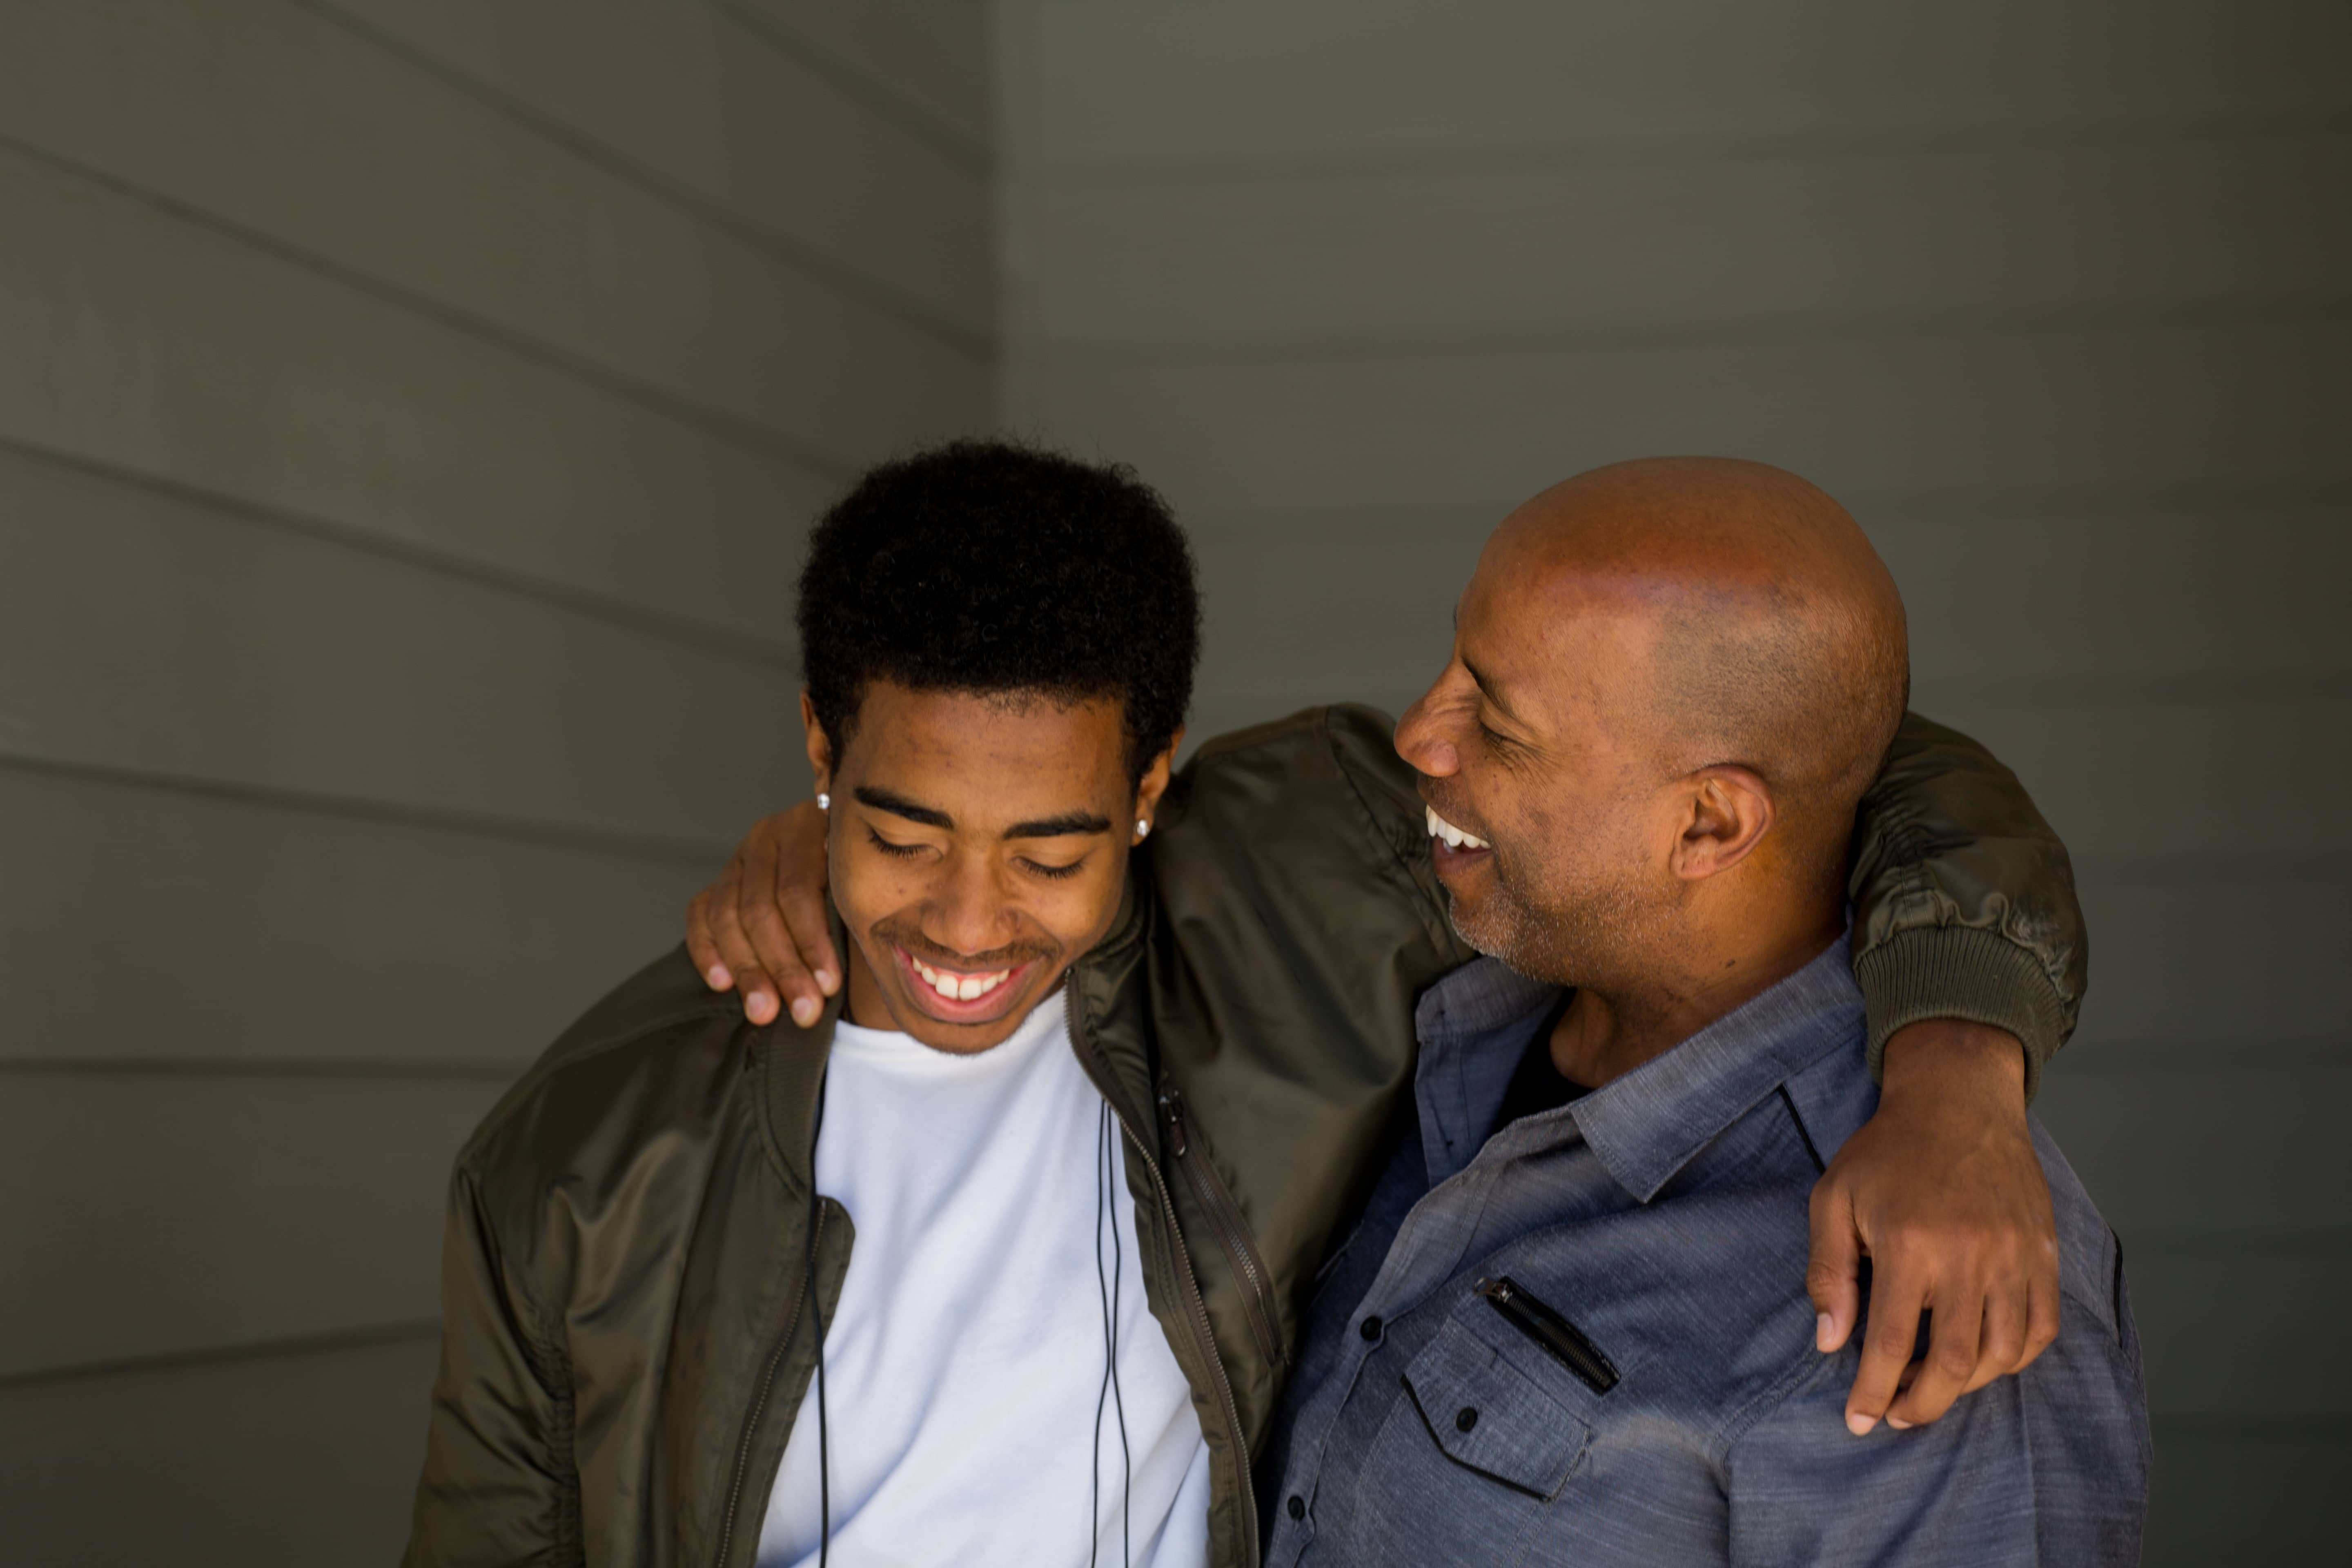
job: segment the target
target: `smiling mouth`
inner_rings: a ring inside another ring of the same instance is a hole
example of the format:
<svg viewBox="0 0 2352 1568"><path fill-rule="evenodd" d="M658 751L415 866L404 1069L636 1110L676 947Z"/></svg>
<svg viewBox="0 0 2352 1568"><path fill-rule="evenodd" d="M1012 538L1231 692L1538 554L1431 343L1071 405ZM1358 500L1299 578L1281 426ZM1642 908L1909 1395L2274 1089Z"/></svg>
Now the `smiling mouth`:
<svg viewBox="0 0 2352 1568"><path fill-rule="evenodd" d="M908 963L921 981L944 999L970 1001L986 996L1003 985L1014 972L1008 969L982 973L971 973L935 968L908 954Z"/></svg>
<svg viewBox="0 0 2352 1568"><path fill-rule="evenodd" d="M924 1013L943 1023L971 1026L995 1023L1022 993L1024 981L1040 961L1033 958L1007 967L981 971L964 971L936 965L917 958L905 948L893 944L892 950L914 1004Z"/></svg>
<svg viewBox="0 0 2352 1568"><path fill-rule="evenodd" d="M1433 807L1425 806L1427 829L1431 837L1441 842L1454 851L1465 853L1492 849L1490 843L1456 826L1444 819Z"/></svg>

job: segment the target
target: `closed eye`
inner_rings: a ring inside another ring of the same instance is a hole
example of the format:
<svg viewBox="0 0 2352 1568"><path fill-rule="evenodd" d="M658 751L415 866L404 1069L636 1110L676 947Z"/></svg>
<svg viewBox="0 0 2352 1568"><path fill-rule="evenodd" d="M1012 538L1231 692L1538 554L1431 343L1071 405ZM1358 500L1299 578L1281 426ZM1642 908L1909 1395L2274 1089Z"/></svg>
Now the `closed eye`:
<svg viewBox="0 0 2352 1568"><path fill-rule="evenodd" d="M909 845L897 843L885 839L870 827L866 830L870 844L887 855L902 858L912 858L921 853L924 847L919 845Z"/></svg>
<svg viewBox="0 0 2352 1568"><path fill-rule="evenodd" d="M1023 858L1018 862L1034 875L1052 880L1064 879L1076 875L1086 864L1087 858L1083 857L1078 860L1064 865L1055 866Z"/></svg>

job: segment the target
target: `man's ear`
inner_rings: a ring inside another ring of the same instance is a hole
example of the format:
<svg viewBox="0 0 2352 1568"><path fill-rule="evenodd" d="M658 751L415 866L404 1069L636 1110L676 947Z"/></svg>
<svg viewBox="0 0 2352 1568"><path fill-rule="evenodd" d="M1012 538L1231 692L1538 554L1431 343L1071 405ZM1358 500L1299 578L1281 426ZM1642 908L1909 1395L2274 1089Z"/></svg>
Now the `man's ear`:
<svg viewBox="0 0 2352 1568"><path fill-rule="evenodd" d="M1717 875L1739 864L1754 851L1773 825L1777 811L1769 787L1758 773L1743 766L1726 764L1703 769L1685 781L1684 815L1680 832L1670 854L1670 867L1677 877L1693 882Z"/></svg>
<svg viewBox="0 0 2352 1568"><path fill-rule="evenodd" d="M1170 783L1174 752L1181 744L1184 732L1181 726L1171 738L1166 747L1151 762L1138 786L1136 804L1136 817L1139 825L1150 823L1156 816L1160 803ZM1139 842L1144 835L1139 831L1130 833L1131 841Z"/></svg>
<svg viewBox="0 0 2352 1568"><path fill-rule="evenodd" d="M801 694L800 706L804 727L807 755L812 770L815 793L829 794L835 767L835 755L832 743L818 720L809 693L804 688Z"/></svg>

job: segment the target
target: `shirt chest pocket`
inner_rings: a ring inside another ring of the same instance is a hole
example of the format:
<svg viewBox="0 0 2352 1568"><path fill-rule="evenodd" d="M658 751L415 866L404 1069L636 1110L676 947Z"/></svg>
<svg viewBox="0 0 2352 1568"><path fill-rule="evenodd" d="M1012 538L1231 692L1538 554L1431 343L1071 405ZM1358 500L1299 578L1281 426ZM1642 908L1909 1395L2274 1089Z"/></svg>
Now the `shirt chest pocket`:
<svg viewBox="0 0 2352 1568"><path fill-rule="evenodd" d="M1549 1501L1564 1485L1591 1436L1589 1424L1457 1319L1447 1322L1408 1366L1403 1379L1407 1394L1440 1453L1450 1462L1531 1497Z"/></svg>

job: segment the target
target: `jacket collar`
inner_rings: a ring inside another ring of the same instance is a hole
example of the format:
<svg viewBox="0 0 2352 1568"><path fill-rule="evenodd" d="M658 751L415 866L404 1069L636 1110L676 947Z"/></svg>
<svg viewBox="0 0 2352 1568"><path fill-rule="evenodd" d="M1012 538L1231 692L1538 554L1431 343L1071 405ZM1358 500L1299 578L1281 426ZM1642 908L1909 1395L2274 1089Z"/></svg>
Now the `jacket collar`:
<svg viewBox="0 0 2352 1568"><path fill-rule="evenodd" d="M782 1168L788 1186L803 1194L815 1187L813 1157L820 1090L836 1026L845 1007L848 986L845 984L826 1001L817 1019L804 1029L793 1021L788 1010L756 1033L754 1049L764 1082L764 1121L772 1154ZM838 913L829 909L835 950L847 960L849 937Z"/></svg>

